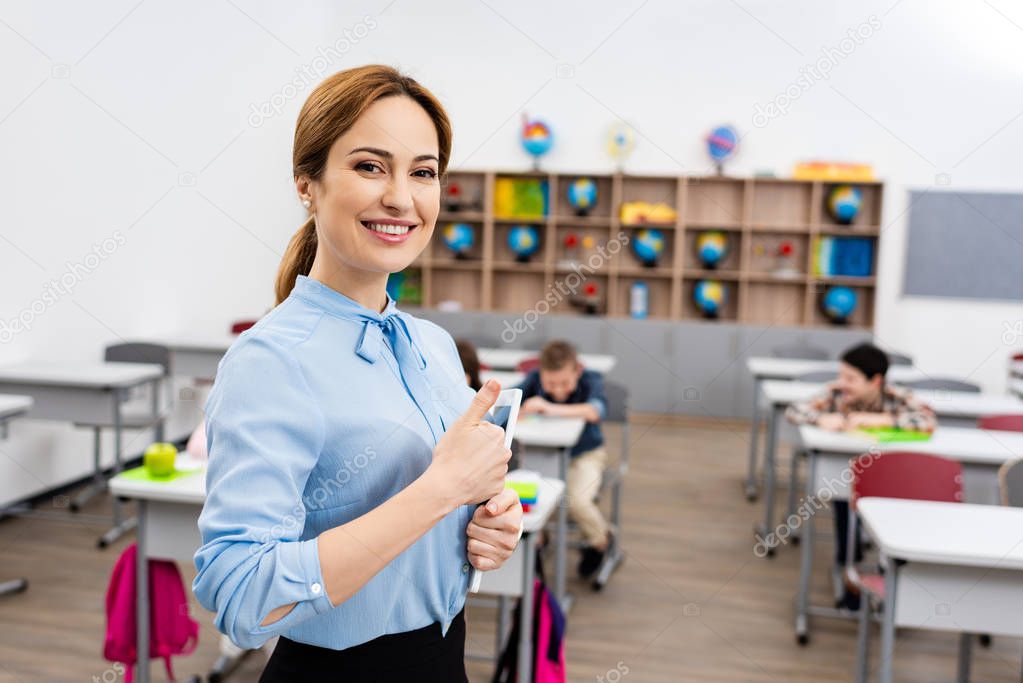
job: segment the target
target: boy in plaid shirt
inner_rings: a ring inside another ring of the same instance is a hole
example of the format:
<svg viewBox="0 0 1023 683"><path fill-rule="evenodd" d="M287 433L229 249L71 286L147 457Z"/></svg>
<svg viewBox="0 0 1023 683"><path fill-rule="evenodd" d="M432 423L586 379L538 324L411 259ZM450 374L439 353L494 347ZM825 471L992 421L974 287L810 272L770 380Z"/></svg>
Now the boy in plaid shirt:
<svg viewBox="0 0 1023 683"><path fill-rule="evenodd" d="M931 432L937 427L934 411L914 397L911 391L890 386L884 382L889 363L885 353L871 344L862 344L846 350L842 356L837 378L823 392L807 401L790 405L786 412L787 419L794 424L811 424L834 431L874 427L895 427L908 430ZM846 543L849 511L848 501L832 501L835 524L836 563L842 568L846 563ZM842 603L850 609L858 609L858 596L850 593L848 587ZM855 551L855 561L862 560L862 550L857 537Z"/></svg>

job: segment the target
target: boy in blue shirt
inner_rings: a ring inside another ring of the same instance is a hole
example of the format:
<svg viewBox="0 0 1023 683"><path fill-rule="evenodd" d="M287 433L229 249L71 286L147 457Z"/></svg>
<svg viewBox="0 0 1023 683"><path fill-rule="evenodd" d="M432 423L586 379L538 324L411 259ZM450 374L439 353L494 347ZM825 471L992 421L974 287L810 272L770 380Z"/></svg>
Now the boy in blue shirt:
<svg viewBox="0 0 1023 683"><path fill-rule="evenodd" d="M548 343L540 353L539 367L528 374L521 385L523 393L522 414L534 413L555 417L578 417L587 421L578 441L571 451L571 460L566 483L570 515L579 526L585 542L578 570L581 578L588 578L598 569L613 538L608 524L594 501L599 490L607 460L600 423L606 414L606 402L601 374L583 368L578 361L575 348L566 341L555 340Z"/></svg>

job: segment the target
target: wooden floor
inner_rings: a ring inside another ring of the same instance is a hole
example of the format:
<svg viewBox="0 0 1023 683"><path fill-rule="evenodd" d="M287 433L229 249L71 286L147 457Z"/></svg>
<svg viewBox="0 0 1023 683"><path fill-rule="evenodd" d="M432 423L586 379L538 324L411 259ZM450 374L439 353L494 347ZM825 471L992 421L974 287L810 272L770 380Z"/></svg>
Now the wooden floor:
<svg viewBox="0 0 1023 683"><path fill-rule="evenodd" d="M567 654L570 681L674 682L678 681L807 682L851 680L856 627L851 622L817 621L810 646L799 648L793 638L793 600L797 575L798 549L784 547L774 559L757 559L752 552L751 525L760 508L746 502L740 490L749 429L738 423L733 426L633 426L633 467L628 480L624 537L628 559L603 593L592 593L584 584L570 583L578 601L570 614ZM25 575L32 583L27 593L0 598L0 683L103 681L119 680L110 664L102 660L104 592L113 561L127 541L101 553L93 545L101 526L78 523L16 519L0 522L0 579ZM898 637L896 680L921 682L954 681L956 635L904 630ZM1020 681L1021 642L1002 638L989 649L976 648L973 681ZM201 644L194 655L174 660L178 680L204 673L216 657L218 637L209 614L194 606L202 625ZM469 611L469 649L493 652L493 611L475 607ZM831 544L819 543L815 594L822 602L828 593L825 569ZM254 653L230 680L257 681L264 660L262 653ZM472 661L468 666L472 682L489 681L490 666ZM161 664L153 666L154 680L165 680ZM187 583L193 570L183 567ZM830 529L829 519L817 528Z"/></svg>

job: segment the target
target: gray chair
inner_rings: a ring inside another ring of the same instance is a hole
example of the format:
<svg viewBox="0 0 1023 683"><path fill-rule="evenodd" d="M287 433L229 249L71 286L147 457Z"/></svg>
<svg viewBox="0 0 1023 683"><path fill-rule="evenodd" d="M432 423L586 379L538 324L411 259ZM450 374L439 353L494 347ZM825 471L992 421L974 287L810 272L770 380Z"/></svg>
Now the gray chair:
<svg viewBox="0 0 1023 683"><path fill-rule="evenodd" d="M613 540L600 566L595 573L592 585L595 590L600 590L606 585L614 571L624 562L624 554L621 547L621 519L622 493L630 462L629 445L629 415L630 415L628 390L624 385L613 382L605 381L606 416L604 421L619 423L621 435L621 452L617 466L609 467L605 470L601 485L601 491L610 491L610 525L614 531Z"/></svg>
<svg viewBox="0 0 1023 683"><path fill-rule="evenodd" d="M830 354L827 350L816 347L801 345L787 345L772 349L771 356L777 358L815 360L827 360Z"/></svg>
<svg viewBox="0 0 1023 683"><path fill-rule="evenodd" d="M1023 507L1023 459L1015 459L1004 463L999 470L999 484L1001 503L1006 506Z"/></svg>
<svg viewBox="0 0 1023 683"><path fill-rule="evenodd" d="M974 393L980 393L981 389L979 385L969 382L952 378L927 378L923 379L904 382L899 383L906 388L921 390L942 391L950 391Z"/></svg>
<svg viewBox="0 0 1023 683"><path fill-rule="evenodd" d="M145 343L121 343L106 347L104 358L108 362L146 363L160 365L163 369L162 381L148 386L150 407L145 410L126 410L122 417L122 427L126 429L140 429L155 428L157 441L162 441L164 437L164 423L169 407L170 400L161 400L159 386L169 388L170 361L171 355L167 346ZM93 479L91 484L72 499L70 509L77 513L91 499L107 489L108 477L103 469L101 461L101 437L103 428L113 428L112 420L78 421L75 426L91 428L93 432ZM99 548L106 547L133 525L121 524L118 504L115 500L115 526L98 541ZM115 453L114 475L121 470L120 453Z"/></svg>
<svg viewBox="0 0 1023 683"><path fill-rule="evenodd" d="M913 366L913 361L910 356L897 352L890 351L886 353L890 366L894 366L898 365L905 366Z"/></svg>

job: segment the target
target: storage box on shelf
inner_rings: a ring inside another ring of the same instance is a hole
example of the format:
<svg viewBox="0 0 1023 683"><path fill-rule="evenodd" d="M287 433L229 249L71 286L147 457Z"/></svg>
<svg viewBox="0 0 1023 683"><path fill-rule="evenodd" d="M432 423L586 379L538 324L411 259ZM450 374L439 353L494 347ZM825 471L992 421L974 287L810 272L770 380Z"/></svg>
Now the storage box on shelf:
<svg viewBox="0 0 1023 683"><path fill-rule="evenodd" d="M422 273L424 306L458 301L464 309L523 313L539 305L551 313L576 314L589 310L601 315L630 316L634 285L646 285L647 318L667 320L705 319L692 297L699 282L708 280L720 283L726 296L716 320L785 325L831 326L820 305L825 291L837 285L851 288L859 301L847 324L853 327L872 328L883 192L880 182L850 183L860 190L863 204L850 225L839 224L827 209L828 196L839 183L758 177L754 178L557 173L460 171L451 174L442 196L438 233L453 221L470 225L476 240L460 257L447 248L439 235L415 265ZM711 231L723 233L728 248L717 264L703 263L696 252L701 234ZM657 230L664 245L652 268L635 253L635 241L645 227ZM508 240L519 226L528 226L538 245L528 257L517 253ZM595 200L588 206L585 200L595 187Z"/></svg>

